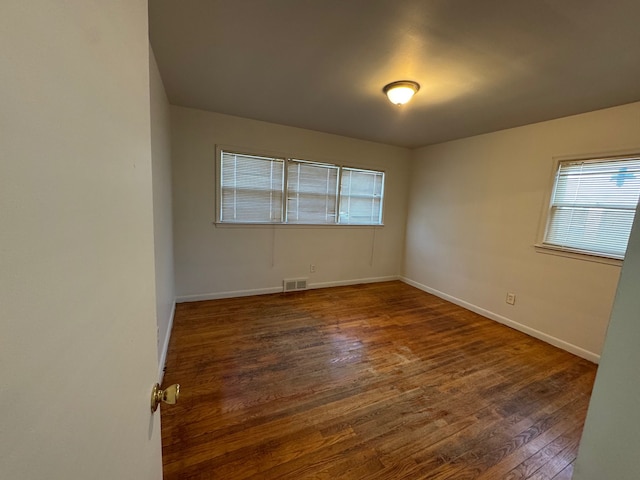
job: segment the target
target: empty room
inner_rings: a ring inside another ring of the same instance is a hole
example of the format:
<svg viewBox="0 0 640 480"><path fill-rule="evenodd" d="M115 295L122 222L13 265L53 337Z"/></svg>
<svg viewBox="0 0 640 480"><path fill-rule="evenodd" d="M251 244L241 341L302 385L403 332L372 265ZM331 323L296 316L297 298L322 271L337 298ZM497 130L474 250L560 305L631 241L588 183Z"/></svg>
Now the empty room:
<svg viewBox="0 0 640 480"><path fill-rule="evenodd" d="M0 17L2 55L0 297L0 463L8 479L334 479L635 480L639 479L640 324L640 221L635 215L640 195L640 3L627 1L264 0L124 0L101 2L9 1Z"/></svg>

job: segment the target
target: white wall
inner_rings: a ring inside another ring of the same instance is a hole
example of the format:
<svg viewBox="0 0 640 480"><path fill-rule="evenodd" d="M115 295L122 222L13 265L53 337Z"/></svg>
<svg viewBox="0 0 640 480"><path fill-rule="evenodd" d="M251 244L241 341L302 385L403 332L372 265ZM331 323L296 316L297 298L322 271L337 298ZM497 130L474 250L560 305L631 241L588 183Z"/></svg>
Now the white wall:
<svg viewBox="0 0 640 480"><path fill-rule="evenodd" d="M174 231L177 296L182 300L282 290L282 278L308 277L311 285L320 286L397 277L400 273L404 240L409 150L317 132L191 109L172 106L172 135L174 198ZM385 169L386 173L384 216L385 226L374 229L369 227L308 227L294 226L262 227L214 226L215 212L215 144L296 155L303 159L327 161L365 167ZM316 273L309 273L310 263L317 265Z"/></svg>
<svg viewBox="0 0 640 480"><path fill-rule="evenodd" d="M604 479L633 480L640 478L640 464L637 457L640 447L640 437L638 430L640 423L640 327L640 215L636 215L614 303L601 361L597 375L582 438L574 476L574 480L600 480Z"/></svg>
<svg viewBox="0 0 640 480"><path fill-rule="evenodd" d="M175 299L173 248L172 191L171 168L171 142L170 107L154 55L150 48L150 86L151 132L153 199L154 240L155 271L158 356L159 368L161 372L164 366L173 319Z"/></svg>
<svg viewBox="0 0 640 480"><path fill-rule="evenodd" d="M639 147L640 103L627 105L422 148L413 152L404 275L413 284L432 291L498 320L512 325L595 361L601 351L619 274L620 267L539 253L534 250L540 217L552 173L554 156L595 154ZM506 305L505 298L507 291L517 294L515 306Z"/></svg>
<svg viewBox="0 0 640 480"><path fill-rule="evenodd" d="M8 479L161 479L159 416L150 417L149 393L157 375L149 104L149 60L146 1L136 0L50 2L46 0L3 2L0 21L0 232L0 477Z"/></svg>

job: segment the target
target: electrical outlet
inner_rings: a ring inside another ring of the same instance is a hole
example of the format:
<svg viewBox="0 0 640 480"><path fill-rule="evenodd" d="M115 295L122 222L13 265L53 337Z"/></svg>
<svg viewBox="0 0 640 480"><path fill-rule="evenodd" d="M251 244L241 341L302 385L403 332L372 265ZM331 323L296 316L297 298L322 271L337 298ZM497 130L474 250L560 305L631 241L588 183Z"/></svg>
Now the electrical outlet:
<svg viewBox="0 0 640 480"><path fill-rule="evenodd" d="M507 293L506 299L506 303L514 306L516 297L515 293Z"/></svg>
<svg viewBox="0 0 640 480"><path fill-rule="evenodd" d="M316 265L314 264L310 264L309 271L310 269L310 273L315 273L316 271Z"/></svg>

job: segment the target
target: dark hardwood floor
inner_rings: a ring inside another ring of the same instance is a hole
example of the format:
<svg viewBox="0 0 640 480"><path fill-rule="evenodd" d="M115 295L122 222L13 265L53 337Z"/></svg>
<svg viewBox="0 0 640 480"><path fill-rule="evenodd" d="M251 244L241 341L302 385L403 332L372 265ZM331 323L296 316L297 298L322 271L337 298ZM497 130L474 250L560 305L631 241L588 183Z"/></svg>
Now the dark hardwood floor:
<svg viewBox="0 0 640 480"><path fill-rule="evenodd" d="M389 282L292 293L178 304L164 384L181 383L180 403L162 407L164 479L434 479L570 480L596 369L596 365L400 282Z"/></svg>

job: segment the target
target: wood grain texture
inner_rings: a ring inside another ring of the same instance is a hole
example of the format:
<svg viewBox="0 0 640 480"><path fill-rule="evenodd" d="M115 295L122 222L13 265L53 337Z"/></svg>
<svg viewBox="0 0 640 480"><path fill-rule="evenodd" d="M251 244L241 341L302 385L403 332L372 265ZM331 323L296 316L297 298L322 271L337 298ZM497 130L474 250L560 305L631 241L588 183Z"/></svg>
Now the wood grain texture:
<svg viewBox="0 0 640 480"><path fill-rule="evenodd" d="M164 384L181 383L181 397L177 406L162 406L164 479L347 479L570 480L595 373L596 365L403 283L388 282L292 293L178 304Z"/></svg>

